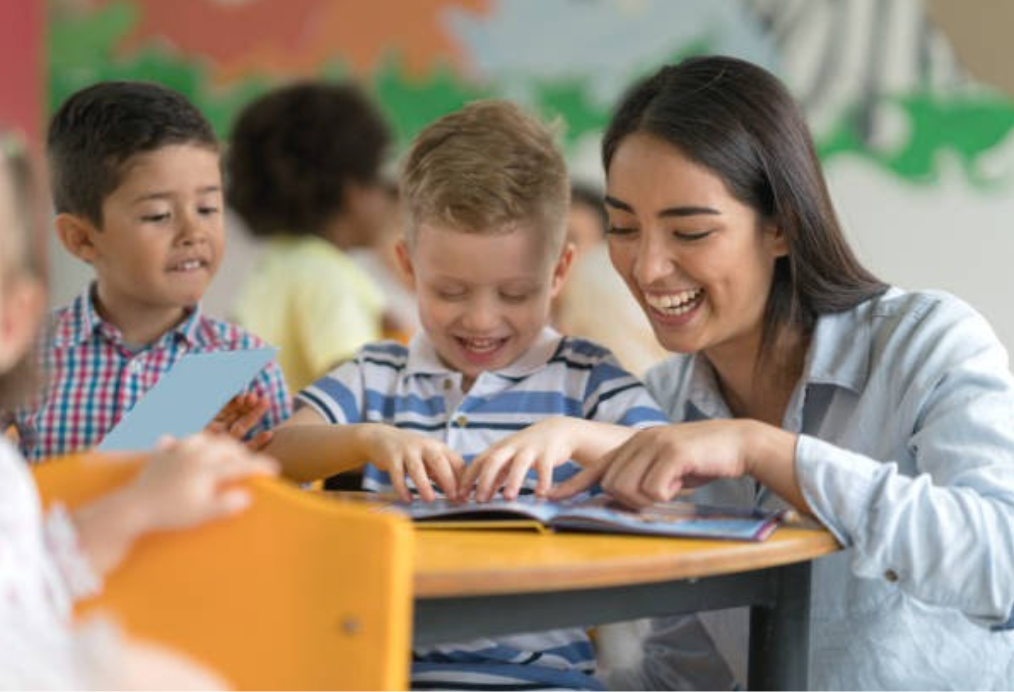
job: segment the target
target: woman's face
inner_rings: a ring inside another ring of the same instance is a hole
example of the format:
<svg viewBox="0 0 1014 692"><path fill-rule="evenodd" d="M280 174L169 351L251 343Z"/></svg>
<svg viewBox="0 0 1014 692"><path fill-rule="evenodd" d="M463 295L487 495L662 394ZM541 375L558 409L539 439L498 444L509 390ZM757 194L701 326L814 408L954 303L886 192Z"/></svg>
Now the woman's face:
<svg viewBox="0 0 1014 692"><path fill-rule="evenodd" d="M788 253L782 232L761 223L756 212L733 197L720 178L685 157L678 149L652 135L637 132L621 140L607 172L608 245L613 264L648 317L660 344L670 351L684 353L702 351L712 357L754 358L760 341L764 311L777 258Z"/></svg>

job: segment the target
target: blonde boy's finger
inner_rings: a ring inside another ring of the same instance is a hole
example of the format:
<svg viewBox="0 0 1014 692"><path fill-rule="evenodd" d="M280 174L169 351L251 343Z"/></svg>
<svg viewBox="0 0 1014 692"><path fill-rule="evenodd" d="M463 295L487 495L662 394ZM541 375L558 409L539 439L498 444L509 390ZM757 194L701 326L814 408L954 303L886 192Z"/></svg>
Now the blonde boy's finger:
<svg viewBox="0 0 1014 692"><path fill-rule="evenodd" d="M458 479L462 479L463 474L467 472L467 466L462 456L456 452L448 448L446 452L446 457L457 480Z"/></svg>
<svg viewBox="0 0 1014 692"><path fill-rule="evenodd" d="M405 467L408 475L412 480L420 498L426 502L431 502L436 499L422 459L418 456L411 456L406 461Z"/></svg>
<svg viewBox="0 0 1014 692"><path fill-rule="evenodd" d="M502 469L514 454L505 450L496 450L488 456L479 473L475 490L476 501L487 502L499 486L497 482L501 476Z"/></svg>
<svg viewBox="0 0 1014 692"><path fill-rule="evenodd" d="M426 463L426 467L446 497L456 497L457 493L457 480L450 463L443 452L436 450L426 450L424 453L424 459Z"/></svg>
<svg viewBox="0 0 1014 692"><path fill-rule="evenodd" d="M546 457L542 457L536 463L537 482L535 490L536 497L546 497L551 489L553 484L553 469L558 465L550 461Z"/></svg>
<svg viewBox="0 0 1014 692"><path fill-rule="evenodd" d="M398 460L389 464L387 471L393 488L400 501L407 502L411 501L411 495L405 482L405 469L402 461Z"/></svg>
<svg viewBox="0 0 1014 692"><path fill-rule="evenodd" d="M462 500L471 493L477 477L483 466L488 453L483 452L472 459L471 463L465 468L463 473L461 473L459 483L459 496Z"/></svg>
<svg viewBox="0 0 1014 692"><path fill-rule="evenodd" d="M529 471L532 466L536 461L534 452L528 450L524 450L517 454L506 469L503 475L502 492L504 498L510 500L516 499L520 490L526 479Z"/></svg>

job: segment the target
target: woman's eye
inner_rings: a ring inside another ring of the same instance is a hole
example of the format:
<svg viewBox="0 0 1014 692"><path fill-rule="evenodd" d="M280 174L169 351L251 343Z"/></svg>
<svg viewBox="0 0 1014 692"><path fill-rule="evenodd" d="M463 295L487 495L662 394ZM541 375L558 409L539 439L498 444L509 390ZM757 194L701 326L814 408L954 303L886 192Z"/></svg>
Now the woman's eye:
<svg viewBox="0 0 1014 692"><path fill-rule="evenodd" d="M211 206L198 207L198 211L201 215L208 216L214 215L220 212L219 207Z"/></svg>
<svg viewBox="0 0 1014 692"><path fill-rule="evenodd" d="M699 241L711 235L714 231L695 232L689 232L673 231L673 235L676 239L687 242Z"/></svg>

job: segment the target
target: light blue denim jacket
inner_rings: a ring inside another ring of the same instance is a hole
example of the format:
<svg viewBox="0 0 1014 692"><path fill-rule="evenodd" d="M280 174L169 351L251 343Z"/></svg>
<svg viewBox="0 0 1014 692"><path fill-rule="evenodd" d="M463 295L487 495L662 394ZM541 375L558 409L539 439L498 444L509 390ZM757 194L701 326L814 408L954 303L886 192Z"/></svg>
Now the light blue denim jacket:
<svg viewBox="0 0 1014 692"><path fill-rule="evenodd" d="M811 611L810 689L1014 689L1014 632L989 629L1010 620L1014 606L1014 385L1005 351L985 320L967 305L945 293L890 291L849 311L819 318L800 381L786 411L783 428L799 434L795 464L801 489L813 511L846 548L814 563ZM702 356L672 357L648 373L646 385L674 421L727 418L731 415L717 387L711 367ZM698 492L701 502L777 505L782 502L747 479L715 482ZM691 659L682 661L678 650L699 651L699 643L648 642L668 666L695 665ZM672 632L697 630L662 626L657 640Z"/></svg>

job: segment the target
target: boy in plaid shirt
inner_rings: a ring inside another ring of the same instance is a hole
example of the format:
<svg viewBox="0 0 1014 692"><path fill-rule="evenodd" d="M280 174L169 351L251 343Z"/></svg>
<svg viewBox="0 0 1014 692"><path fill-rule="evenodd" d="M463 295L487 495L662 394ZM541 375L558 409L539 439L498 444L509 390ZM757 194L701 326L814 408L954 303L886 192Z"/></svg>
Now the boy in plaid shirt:
<svg viewBox="0 0 1014 692"><path fill-rule="evenodd" d="M23 454L33 460L83 449L95 445L184 353L244 349L262 346L263 342L237 326L201 315L198 303L220 264L224 248L223 201L218 142L209 122L182 94L157 84L141 82L103 82L77 92L62 105L51 121L47 141L57 234L67 251L94 267L96 278L76 300L52 313L40 364L46 384L35 406L17 413L16 422ZM248 431L251 436L278 424L290 415L290 398L276 362L270 363L251 383L247 392L230 403L234 434Z"/></svg>

